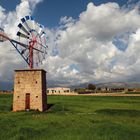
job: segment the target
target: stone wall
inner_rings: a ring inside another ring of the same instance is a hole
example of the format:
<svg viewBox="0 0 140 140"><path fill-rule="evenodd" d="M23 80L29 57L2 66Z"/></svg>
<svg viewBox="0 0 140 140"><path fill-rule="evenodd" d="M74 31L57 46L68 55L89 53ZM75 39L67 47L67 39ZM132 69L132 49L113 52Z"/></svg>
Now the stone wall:
<svg viewBox="0 0 140 140"><path fill-rule="evenodd" d="M27 102L26 101L27 99L26 94L30 94L30 100L29 105L31 110L36 110L43 111L45 110L47 106L46 105L47 100L46 89L46 72L44 70L32 69L34 70L30 69L32 70L17 70L15 71L14 88L13 105L13 111L16 111L25 110Z"/></svg>

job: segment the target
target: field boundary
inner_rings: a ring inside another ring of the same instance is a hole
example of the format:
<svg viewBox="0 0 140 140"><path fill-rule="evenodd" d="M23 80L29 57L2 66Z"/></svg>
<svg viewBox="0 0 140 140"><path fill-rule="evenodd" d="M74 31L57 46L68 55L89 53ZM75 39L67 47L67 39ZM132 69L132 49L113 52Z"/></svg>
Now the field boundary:
<svg viewBox="0 0 140 140"><path fill-rule="evenodd" d="M118 93L99 93L87 94L83 94L71 93L67 94L69 93L65 94L48 94L49 97L50 95L53 96L57 95L60 96L58 95L69 96L140 96L140 94L132 94Z"/></svg>

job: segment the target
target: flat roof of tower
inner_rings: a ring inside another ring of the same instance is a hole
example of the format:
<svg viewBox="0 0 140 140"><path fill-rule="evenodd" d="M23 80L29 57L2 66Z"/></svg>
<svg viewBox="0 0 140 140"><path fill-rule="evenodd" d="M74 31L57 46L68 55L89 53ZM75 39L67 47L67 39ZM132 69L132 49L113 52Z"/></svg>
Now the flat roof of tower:
<svg viewBox="0 0 140 140"><path fill-rule="evenodd" d="M28 71L42 71L47 72L43 69L21 69L19 70L15 70L15 72Z"/></svg>

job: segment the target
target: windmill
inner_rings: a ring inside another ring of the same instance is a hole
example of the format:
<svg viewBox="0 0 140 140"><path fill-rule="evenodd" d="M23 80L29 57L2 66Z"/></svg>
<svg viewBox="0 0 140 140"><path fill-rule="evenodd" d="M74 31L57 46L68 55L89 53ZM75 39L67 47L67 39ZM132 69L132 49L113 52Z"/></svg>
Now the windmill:
<svg viewBox="0 0 140 140"><path fill-rule="evenodd" d="M21 19L21 23L18 24L19 31L17 33L18 38L19 36L19 40L18 41L10 38L4 31L1 27L0 30L0 42L9 41L10 41L13 46L14 46L16 50L22 57L28 65L30 69L34 69L33 68L35 65L38 66L38 64L41 64L43 60L44 60L47 53L47 48L48 48L46 40L46 34L44 30L43 26L34 21L33 17L31 16L25 16L25 17Z"/></svg>
<svg viewBox="0 0 140 140"><path fill-rule="evenodd" d="M32 17L30 16L25 16L18 25L19 31L18 29L17 35L19 39L18 41L10 38L4 31L4 30L0 28L0 42L9 41L10 41L13 46L14 46L16 50L22 57L26 62L28 65L30 69L16 70L15 71L14 85L13 106L13 111L28 110L32 109L35 110L43 111L47 109L47 97L46 90L47 86L46 77L46 71L42 69L34 69L34 66L40 64L44 60L47 53L46 33L45 32L42 25L41 25L34 21Z"/></svg>

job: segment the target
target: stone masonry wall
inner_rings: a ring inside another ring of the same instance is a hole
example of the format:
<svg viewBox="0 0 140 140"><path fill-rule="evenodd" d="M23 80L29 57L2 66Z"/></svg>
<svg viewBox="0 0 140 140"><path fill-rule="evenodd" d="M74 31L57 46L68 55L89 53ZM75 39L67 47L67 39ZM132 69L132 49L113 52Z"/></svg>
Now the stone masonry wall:
<svg viewBox="0 0 140 140"><path fill-rule="evenodd" d="M43 70L36 70L32 69L34 70L16 70L15 72L14 89L13 106L13 111L16 111L25 110L25 107L26 93L29 93L30 95L30 109L35 110L44 111L46 108L47 97L46 92L46 72Z"/></svg>

